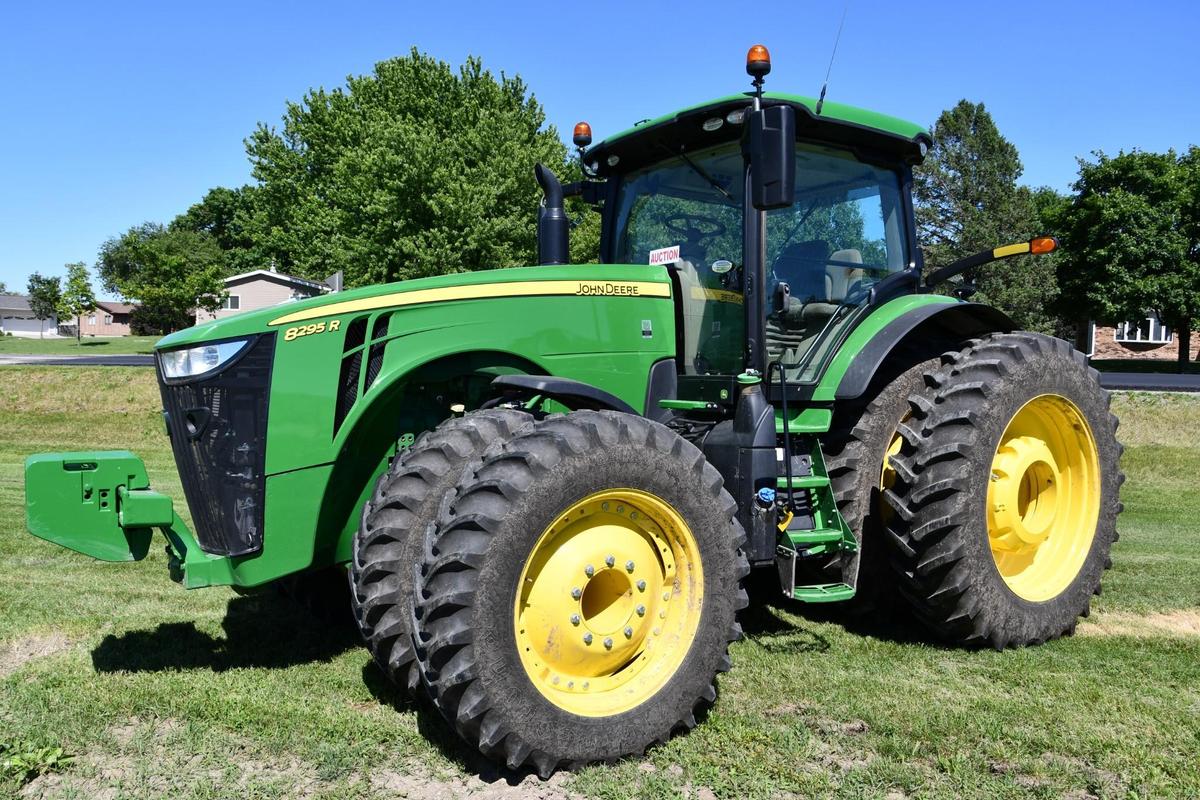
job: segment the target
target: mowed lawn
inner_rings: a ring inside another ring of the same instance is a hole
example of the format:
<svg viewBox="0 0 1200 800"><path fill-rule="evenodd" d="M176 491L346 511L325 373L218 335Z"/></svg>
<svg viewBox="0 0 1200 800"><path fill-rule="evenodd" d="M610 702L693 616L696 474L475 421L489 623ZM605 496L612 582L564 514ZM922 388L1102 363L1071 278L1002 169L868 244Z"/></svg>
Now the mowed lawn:
<svg viewBox="0 0 1200 800"><path fill-rule="evenodd" d="M83 337L78 343L75 338L61 337L40 339L10 336L0 336L0 354L64 355L114 355L149 354L153 352L153 346L162 336Z"/></svg>
<svg viewBox="0 0 1200 800"><path fill-rule="evenodd" d="M60 746L71 761L18 789L11 779L0 790L32 797L449 797L467 793L495 797L1048 797L1194 797L1200 795L1200 404L1200 397L1120 394L1113 404L1123 423L1126 510L1104 590L1074 637L1023 650L970 652L936 646L903 627L875 624L851 628L796 606L760 609L746 616L747 637L733 647L735 670L720 679L720 700L697 730L637 759L542 781L496 771L458 743L437 716L398 701L340 617L315 618L274 595L240 596L224 588L187 592L170 582L160 544L138 564L101 564L31 537L24 531L22 461L32 451L125 447L144 455L155 487L183 498L158 413L158 394L149 369L0 368L0 742L21 751Z"/></svg>

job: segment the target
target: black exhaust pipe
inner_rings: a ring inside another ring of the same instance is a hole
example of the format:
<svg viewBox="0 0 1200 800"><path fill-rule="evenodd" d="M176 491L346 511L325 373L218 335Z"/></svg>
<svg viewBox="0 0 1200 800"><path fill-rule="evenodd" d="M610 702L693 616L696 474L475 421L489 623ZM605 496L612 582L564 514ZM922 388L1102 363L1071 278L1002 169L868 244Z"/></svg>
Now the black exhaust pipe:
<svg viewBox="0 0 1200 800"><path fill-rule="evenodd" d="M535 176L544 194L544 202L539 211L537 227L538 260L540 265L557 265L569 263L569 222L564 210L562 185L551 170L539 163L535 167Z"/></svg>

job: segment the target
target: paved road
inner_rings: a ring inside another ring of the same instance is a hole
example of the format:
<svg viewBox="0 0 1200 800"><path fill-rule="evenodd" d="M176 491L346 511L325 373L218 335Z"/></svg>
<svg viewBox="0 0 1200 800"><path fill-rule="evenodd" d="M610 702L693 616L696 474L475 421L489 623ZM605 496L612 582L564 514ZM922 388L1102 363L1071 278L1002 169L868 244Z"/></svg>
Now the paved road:
<svg viewBox="0 0 1200 800"><path fill-rule="evenodd" d="M74 366L153 366L153 356L137 354L125 355L38 355L0 354L0 366L11 365Z"/></svg>
<svg viewBox="0 0 1200 800"><path fill-rule="evenodd" d="M1194 374L1187 375L1160 373L1134 373L1106 372L1101 374L1101 383L1107 389L1131 389L1136 390L1200 392L1200 375Z"/></svg>

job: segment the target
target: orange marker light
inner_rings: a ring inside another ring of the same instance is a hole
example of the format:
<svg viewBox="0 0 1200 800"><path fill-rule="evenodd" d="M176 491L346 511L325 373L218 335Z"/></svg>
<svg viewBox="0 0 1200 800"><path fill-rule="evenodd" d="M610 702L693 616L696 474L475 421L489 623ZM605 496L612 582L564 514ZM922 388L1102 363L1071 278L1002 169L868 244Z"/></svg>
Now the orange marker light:
<svg viewBox="0 0 1200 800"><path fill-rule="evenodd" d="M1044 236L1035 238L1030 241L1030 252L1033 254L1044 254L1052 252L1057 248L1057 241L1054 237Z"/></svg>
<svg viewBox="0 0 1200 800"><path fill-rule="evenodd" d="M592 141L592 131L589 123L582 121L574 125L573 136L573 142L578 147L586 147L590 145Z"/></svg>
<svg viewBox="0 0 1200 800"><path fill-rule="evenodd" d="M766 47L760 44L756 44L749 49L746 60L746 69L748 74L755 77L761 77L767 75L771 69L770 54Z"/></svg>

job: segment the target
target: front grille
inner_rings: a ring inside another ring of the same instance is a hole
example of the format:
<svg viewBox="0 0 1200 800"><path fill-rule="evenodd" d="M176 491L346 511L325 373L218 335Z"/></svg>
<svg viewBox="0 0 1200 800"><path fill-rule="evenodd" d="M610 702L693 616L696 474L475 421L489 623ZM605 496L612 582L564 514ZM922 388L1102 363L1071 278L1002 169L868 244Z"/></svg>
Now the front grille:
<svg viewBox="0 0 1200 800"><path fill-rule="evenodd" d="M265 486L265 459L268 401L275 337L273 333L258 337L234 362L213 376L183 383L167 384L159 370L159 381L173 452L195 528L196 540L203 551L216 555L235 556L258 552L262 546Z"/></svg>

